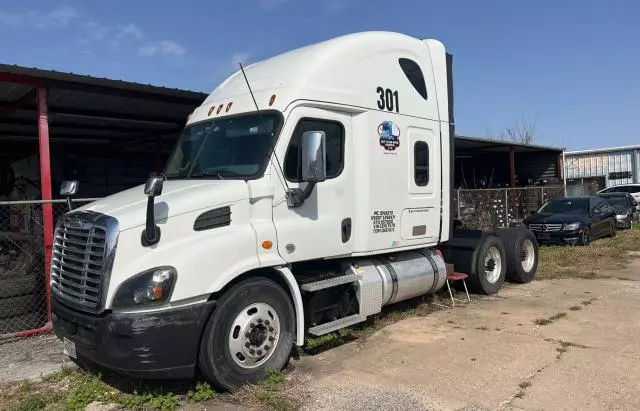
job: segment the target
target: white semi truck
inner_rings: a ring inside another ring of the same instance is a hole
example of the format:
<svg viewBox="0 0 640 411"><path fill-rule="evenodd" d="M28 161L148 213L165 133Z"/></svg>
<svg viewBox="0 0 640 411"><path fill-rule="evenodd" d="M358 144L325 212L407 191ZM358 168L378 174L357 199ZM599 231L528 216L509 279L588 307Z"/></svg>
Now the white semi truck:
<svg viewBox="0 0 640 411"><path fill-rule="evenodd" d="M361 322L390 304L440 290L452 270L469 274L469 283L477 293L496 294L507 276L519 282L532 281L537 267L538 251L535 237L523 227L493 233L455 229L451 214L454 121L451 58L441 42L386 32L367 32L348 35L294 50L240 69L217 87L191 115L162 175L150 177L146 185L113 195L66 213L56 225L51 272L53 326L69 356L123 373L145 377L190 378L197 369L218 388L231 389L286 366L294 345L303 346L307 335L322 335ZM61 194L73 195L75 184L64 184Z"/></svg>

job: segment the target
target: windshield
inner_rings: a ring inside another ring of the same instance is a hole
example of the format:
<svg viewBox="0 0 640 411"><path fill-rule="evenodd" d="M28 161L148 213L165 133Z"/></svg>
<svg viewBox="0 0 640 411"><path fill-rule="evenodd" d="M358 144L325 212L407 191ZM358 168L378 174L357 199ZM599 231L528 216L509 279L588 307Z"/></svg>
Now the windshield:
<svg viewBox="0 0 640 411"><path fill-rule="evenodd" d="M236 117L208 120L188 125L183 131L175 149L172 154L165 170L166 179L185 179L211 177L220 179L231 178L238 178L245 179L258 177L264 170L274 145L277 131L280 125L281 117L274 113L258 113Z"/></svg>
<svg viewBox="0 0 640 411"><path fill-rule="evenodd" d="M555 214L560 213L575 213L586 214L589 209L589 199L554 199L543 205L539 211L539 213Z"/></svg>
<svg viewBox="0 0 640 411"><path fill-rule="evenodd" d="M617 209L625 209L630 207L630 205L626 197L620 196L612 196L608 197L602 197L608 204Z"/></svg>

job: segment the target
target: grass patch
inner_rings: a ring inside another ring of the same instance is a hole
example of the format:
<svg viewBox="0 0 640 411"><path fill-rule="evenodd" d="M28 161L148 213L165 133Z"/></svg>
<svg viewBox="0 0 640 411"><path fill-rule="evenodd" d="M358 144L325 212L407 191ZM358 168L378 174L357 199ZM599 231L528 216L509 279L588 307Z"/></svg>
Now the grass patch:
<svg viewBox="0 0 640 411"><path fill-rule="evenodd" d="M117 404L128 410L149 410L172 411L181 407L185 402L198 403L209 401L217 395L207 383L199 382L195 386L179 385L169 383L152 385L144 385L141 381L108 374L103 375L68 367L46 376L39 382L25 382L16 384L0 385L0 409L27 411L44 409L67 410L71 411L84 410L90 403L97 402L105 404Z"/></svg>
<svg viewBox="0 0 640 411"><path fill-rule="evenodd" d="M531 382L528 380L523 380L519 385L520 388L524 390L525 389L531 386Z"/></svg>
<svg viewBox="0 0 640 411"><path fill-rule="evenodd" d="M577 305L575 306L573 306L569 308L569 310L574 311L578 311L582 309L582 307Z"/></svg>
<svg viewBox="0 0 640 411"><path fill-rule="evenodd" d="M525 397L526 394L524 390L522 390L518 391L515 395L515 399L516 398L520 399Z"/></svg>
<svg viewBox="0 0 640 411"><path fill-rule="evenodd" d="M534 324L543 326L551 324L559 319L567 317L567 313L561 312L563 313L558 313L551 316L547 318L539 318L535 320L534 319Z"/></svg>
<svg viewBox="0 0 640 411"><path fill-rule="evenodd" d="M476 330L488 331L490 329L486 326L479 326L481 327L476 327Z"/></svg>
<svg viewBox="0 0 640 411"><path fill-rule="evenodd" d="M215 397L217 394L210 386L207 382L198 382L194 390L189 390L187 393L187 398L190 403L195 403L207 401Z"/></svg>
<svg viewBox="0 0 640 411"><path fill-rule="evenodd" d="M283 372L271 371L261 383L252 385L245 385L231 395L235 402L266 409L278 411L287 411L295 409L296 402L294 399L294 395L298 394L295 389L290 392L284 389L284 384L286 376Z"/></svg>
<svg viewBox="0 0 640 411"><path fill-rule="evenodd" d="M534 321L534 323L537 325L542 325L540 326L548 325L552 323L552 321L546 318L539 318Z"/></svg>
<svg viewBox="0 0 640 411"><path fill-rule="evenodd" d="M540 246L540 253L539 264L536 278L541 279L570 278L581 278L588 279L597 278L600 270L622 269L626 266L630 258L628 253L634 251L640 251L640 228L637 226L632 229L618 232L616 238L605 238L597 240L586 246Z"/></svg>

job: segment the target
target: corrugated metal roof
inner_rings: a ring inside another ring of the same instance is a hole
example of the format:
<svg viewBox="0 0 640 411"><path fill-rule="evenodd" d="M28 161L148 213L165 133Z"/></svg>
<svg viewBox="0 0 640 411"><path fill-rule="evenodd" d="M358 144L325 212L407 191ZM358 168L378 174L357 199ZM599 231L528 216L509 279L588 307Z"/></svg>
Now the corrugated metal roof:
<svg viewBox="0 0 640 411"><path fill-rule="evenodd" d="M46 88L51 142L57 142L78 138L88 142L92 139L103 139L129 141L171 134L175 135L184 124L188 115L207 97L206 93L89 76L13 65L0 64L0 140L23 141L37 138L36 109L36 88L41 86Z"/></svg>
<svg viewBox="0 0 640 411"><path fill-rule="evenodd" d="M514 147L515 152L548 151L561 153L565 148L560 148L514 142L507 140L501 140L464 136L456 135L456 148L466 150L478 150L494 152L509 152L511 147Z"/></svg>
<svg viewBox="0 0 640 411"><path fill-rule="evenodd" d="M29 67L14 65L0 64L0 73L8 73L30 77L54 84L55 82L64 83L73 83L81 86L92 87L103 87L118 90L125 90L138 93L150 95L181 97L187 100L195 99L201 101L208 94L202 92L144 84L122 80L94 77L94 76Z"/></svg>
<svg viewBox="0 0 640 411"><path fill-rule="evenodd" d="M573 151L569 151L565 153L568 156L575 155L588 154L601 153L614 152L623 151L640 150L640 145L631 145L627 146L623 146L606 148L595 149L581 150Z"/></svg>

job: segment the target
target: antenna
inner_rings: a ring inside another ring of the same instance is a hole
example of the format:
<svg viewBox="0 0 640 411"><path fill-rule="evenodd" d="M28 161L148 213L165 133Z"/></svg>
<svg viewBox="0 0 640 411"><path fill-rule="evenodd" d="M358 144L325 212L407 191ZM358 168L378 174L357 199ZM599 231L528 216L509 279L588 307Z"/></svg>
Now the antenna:
<svg viewBox="0 0 640 411"><path fill-rule="evenodd" d="M238 62L239 65L244 78L252 98L258 115L260 120L264 127L264 122L258 105L251 87L246 75L244 68L241 62ZM276 141L274 141L273 148L273 154L279 168L279 170L282 175L285 188L287 192L291 192L289 187L285 176L284 175L284 170L280 162L276 152L275 147Z"/></svg>

